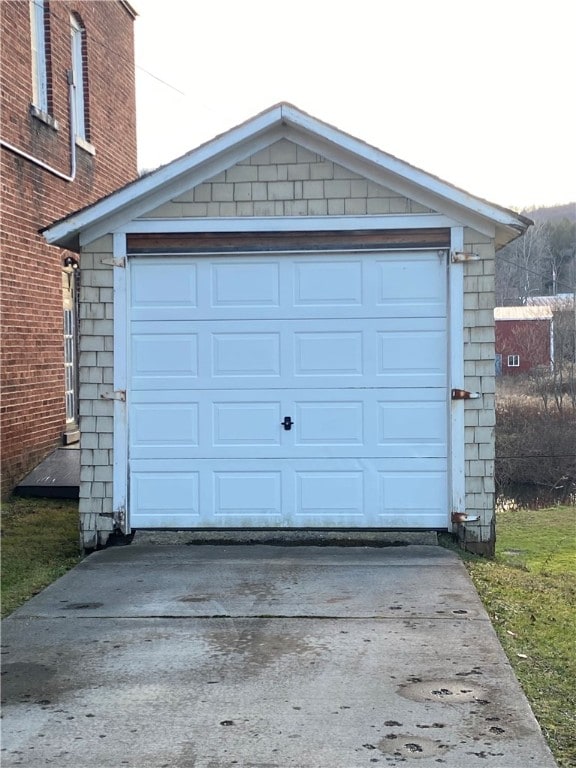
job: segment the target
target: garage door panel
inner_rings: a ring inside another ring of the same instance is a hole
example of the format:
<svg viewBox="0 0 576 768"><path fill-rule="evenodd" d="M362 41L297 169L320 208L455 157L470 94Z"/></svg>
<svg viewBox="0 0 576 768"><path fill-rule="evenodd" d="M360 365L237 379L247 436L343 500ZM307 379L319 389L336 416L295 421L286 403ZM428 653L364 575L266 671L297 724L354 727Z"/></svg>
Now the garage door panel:
<svg viewBox="0 0 576 768"><path fill-rule="evenodd" d="M416 398L412 401L392 402L378 402L378 445L385 456L401 455L439 457L445 457L447 453L447 428L445 399L434 402L423 402Z"/></svg>
<svg viewBox="0 0 576 768"><path fill-rule="evenodd" d="M295 349L294 376L363 376L363 333L359 331L326 331L324 332L294 332L294 345Z"/></svg>
<svg viewBox="0 0 576 768"><path fill-rule="evenodd" d="M211 264L211 309L216 310L222 308L241 308L243 312L247 309L257 307L280 308L280 266L278 262L265 259L254 261L247 261L235 258L227 263Z"/></svg>
<svg viewBox="0 0 576 768"><path fill-rule="evenodd" d="M130 276L132 300L132 320L174 320L187 321L229 319L277 319L285 317L306 319L372 317L442 317L446 315L446 282L445 257L419 252L404 252L400 255L389 254L384 256L367 252L362 254L326 254L322 256L274 256L263 254L254 259L232 256L161 258L139 258L130 260Z"/></svg>
<svg viewBox="0 0 576 768"><path fill-rule="evenodd" d="M312 307L322 308L335 307L361 307L365 299L363 289L363 263L358 259L351 261L340 260L336 261L326 258L325 260L309 261L294 264L294 307L306 307L307 311Z"/></svg>
<svg viewBox="0 0 576 768"><path fill-rule="evenodd" d="M143 452L154 455L160 454L162 448L171 448L175 446L184 454L188 454L191 450L199 448L199 402L175 403L171 402L159 403L135 403L131 410L131 433L132 444L135 450L133 455L137 455Z"/></svg>
<svg viewBox="0 0 576 768"><path fill-rule="evenodd" d="M281 447L281 402L266 402L250 401L248 402L214 402L212 407L213 411L213 449L237 446L253 446Z"/></svg>
<svg viewBox="0 0 576 768"><path fill-rule="evenodd" d="M446 332L426 328L417 330L398 330L378 331L378 376L382 379L392 379L398 387L400 381L406 381L413 377L424 381L423 385L446 386Z"/></svg>
<svg viewBox="0 0 576 768"><path fill-rule="evenodd" d="M336 528L359 527L446 527L446 489L445 462L441 460L358 460L326 459L286 461L239 460L233 472L229 470L230 463L203 459L193 463L195 472L190 472L190 461L154 462L156 469L152 473L150 461L135 461L132 473L131 495L142 502L133 509L131 524L134 528L150 526L152 518L158 520L162 509L181 527L329 527ZM185 522L189 512L190 522Z"/></svg>
<svg viewBox="0 0 576 768"><path fill-rule="evenodd" d="M267 322L251 321L201 323L154 321L132 323L132 389L231 388L253 389L261 387L265 378L267 388L315 387L319 388L350 387L443 387L447 386L446 363L447 352L445 322L443 318L420 319L416 318L368 318L364 320L317 320L311 329L310 322L283 320Z"/></svg>
<svg viewBox="0 0 576 768"><path fill-rule="evenodd" d="M304 528L447 527L447 432L448 426L446 280L446 259L433 252L391 253L262 254L171 258L146 257L129 259L130 327L128 410L129 432L129 518L134 527L299 527ZM282 426L286 416L292 421L290 430Z"/></svg>
<svg viewBox="0 0 576 768"><path fill-rule="evenodd" d="M132 349L131 360L133 375L136 379L150 377L198 377L198 339L197 334L176 334L169 336L160 333L158 334L134 334L132 338Z"/></svg>
<svg viewBox="0 0 576 768"><path fill-rule="evenodd" d="M187 310L198 310L198 290L197 265L193 262L171 259L163 259L161 263L157 261L138 261L132 266L130 286L133 316L142 315L147 318L149 310L155 310L159 315L164 311L169 312L176 308Z"/></svg>
<svg viewBox="0 0 576 768"><path fill-rule="evenodd" d="M154 471L148 462L141 471L134 467L131 472L130 490L131 506L133 511L131 524L135 527L188 527L196 525L200 520L200 501L199 497L200 473L189 468L183 471L175 472L169 470L161 471Z"/></svg>
<svg viewBox="0 0 576 768"><path fill-rule="evenodd" d="M299 447L304 446L359 446L366 447L364 431L365 415L364 403L360 401L340 401L327 398L321 401L295 402L292 408L294 415L294 445Z"/></svg>
<svg viewBox="0 0 576 768"><path fill-rule="evenodd" d="M295 470L294 475L296 490L295 518L301 520L315 518L315 525L332 525L336 519L344 518L348 520L352 515L360 519L365 517L364 479L362 471L355 472L338 470L309 471Z"/></svg>
<svg viewBox="0 0 576 768"><path fill-rule="evenodd" d="M427 519L431 527L441 527L446 525L447 496L446 473L438 471L424 471L408 467L403 471L386 470L379 472L379 495L378 504L379 512L378 517L382 520L392 517L402 519L407 527L414 527L410 524L411 520Z"/></svg>
<svg viewBox="0 0 576 768"><path fill-rule="evenodd" d="M253 519L259 517L267 519L270 515L280 517L282 512L281 471L245 470L241 471L217 471L213 473L214 501L214 514L216 518L223 516L229 517L233 515L241 518L248 515Z"/></svg>
<svg viewBox="0 0 576 768"><path fill-rule="evenodd" d="M375 304L380 308L386 307L400 309L417 308L418 313L430 316L444 315L446 310L446 295L447 287L444 266L444 256L434 256L429 254L411 255L397 257L379 258L376 263L378 293Z"/></svg>
<svg viewBox="0 0 576 768"><path fill-rule="evenodd" d="M372 457L440 458L447 456L446 391L442 390L399 389L386 391L386 400L378 389L360 393L356 390L310 390L232 392L226 391L139 391L132 394L130 409L130 419L133 431L131 453L132 458L222 458L239 459L249 448L250 458L316 458L320 455L332 457ZM292 421L291 430L285 430L281 424L287 415Z"/></svg>
<svg viewBox="0 0 576 768"><path fill-rule="evenodd" d="M242 377L246 376L259 377L280 376L280 333L237 332L239 333L216 333L212 335L212 376L217 378L228 377Z"/></svg>

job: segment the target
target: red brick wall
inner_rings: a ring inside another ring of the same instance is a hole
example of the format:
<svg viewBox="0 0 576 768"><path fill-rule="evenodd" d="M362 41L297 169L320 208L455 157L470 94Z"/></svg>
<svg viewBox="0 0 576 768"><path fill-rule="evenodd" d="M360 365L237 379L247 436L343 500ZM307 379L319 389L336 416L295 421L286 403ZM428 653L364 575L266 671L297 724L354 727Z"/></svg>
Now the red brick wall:
<svg viewBox="0 0 576 768"><path fill-rule="evenodd" d="M47 452L59 443L65 428L62 285L62 262L66 252L47 245L37 230L110 192L137 176L133 39L133 18L120 0L52 0L49 4L49 111L58 124L58 131L30 114L32 95L29 0L0 1L1 48L0 53L0 114L2 139L67 175L71 169L67 70L71 69L70 14L76 13L86 29L86 76L89 93L89 139L95 150L94 155L77 146L77 174L73 183L61 179L5 148L0 148L1 210L0 252L2 263L2 353L1 357L2 487L5 495Z"/></svg>
<svg viewBox="0 0 576 768"><path fill-rule="evenodd" d="M495 325L496 329L496 353L502 355L502 375L516 375L526 373L537 366L549 366L551 361L550 336L551 320L497 320ZM518 355L520 366L508 367L508 355Z"/></svg>

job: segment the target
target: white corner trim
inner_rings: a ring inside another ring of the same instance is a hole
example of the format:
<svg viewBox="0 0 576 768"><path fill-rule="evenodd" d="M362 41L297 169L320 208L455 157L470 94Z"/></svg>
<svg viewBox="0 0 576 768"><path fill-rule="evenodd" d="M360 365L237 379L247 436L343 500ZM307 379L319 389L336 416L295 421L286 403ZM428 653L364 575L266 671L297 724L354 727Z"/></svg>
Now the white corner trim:
<svg viewBox="0 0 576 768"><path fill-rule="evenodd" d="M464 264L454 263L448 260L448 271L449 363L450 379L447 395L449 399L452 388L462 389L464 385ZM451 512L465 512L465 435L464 400L449 400L450 424L450 462L451 508L448 512L448 527L451 526ZM461 251L464 247L464 227L453 227L451 231L451 250Z"/></svg>
<svg viewBox="0 0 576 768"><path fill-rule="evenodd" d="M113 440L113 511L124 510L124 533L130 533L128 514L128 439L127 406L126 401L114 399ZM128 332L127 315L127 267L112 267L114 278L114 343L113 350L114 372L114 391L127 389L127 337ZM113 259L121 259L126 257L126 237L122 234L114 234L113 239Z"/></svg>

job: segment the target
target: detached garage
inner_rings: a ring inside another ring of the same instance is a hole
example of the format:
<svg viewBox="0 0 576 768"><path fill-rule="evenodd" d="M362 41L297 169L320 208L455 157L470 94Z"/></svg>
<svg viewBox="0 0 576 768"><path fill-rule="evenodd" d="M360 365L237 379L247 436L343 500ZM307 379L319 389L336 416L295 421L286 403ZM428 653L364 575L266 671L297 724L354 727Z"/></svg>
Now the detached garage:
<svg viewBox="0 0 576 768"><path fill-rule="evenodd" d="M84 548L104 545L113 530L126 534L138 529L454 529L468 548L487 553L493 548L494 368L493 294L495 250L525 231L530 221L470 195L283 103L47 229L46 240L81 253L80 329L81 527Z"/></svg>

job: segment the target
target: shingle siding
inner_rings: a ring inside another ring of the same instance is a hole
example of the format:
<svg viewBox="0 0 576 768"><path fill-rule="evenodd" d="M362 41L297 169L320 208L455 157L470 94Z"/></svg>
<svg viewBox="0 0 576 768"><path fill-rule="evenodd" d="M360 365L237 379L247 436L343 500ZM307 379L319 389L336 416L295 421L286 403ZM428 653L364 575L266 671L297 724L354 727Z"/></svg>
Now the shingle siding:
<svg viewBox="0 0 576 768"><path fill-rule="evenodd" d="M464 387L471 391L478 391L482 396L478 399L465 401L465 440L466 514L480 517L478 525L469 525L460 532L469 547L476 540L482 545L492 540L494 500L495 403L494 326L493 318L494 294L494 246L491 240L466 227L464 240L465 250L478 255L480 260L464 264L464 356L465 372Z"/></svg>
<svg viewBox="0 0 576 768"><path fill-rule="evenodd" d="M361 177L356 173L283 139L204 183L145 214L142 218L160 218L217 216L292 216L432 213L431 209Z"/></svg>
<svg viewBox="0 0 576 768"><path fill-rule="evenodd" d="M113 400L101 398L111 392L113 376L113 292L110 288L113 282L113 268L101 262L112 257L112 237L108 236L92 242L82 254L82 285L80 291L80 329L79 356L81 475L79 507L84 548L90 549L104 543L113 527L113 519L107 515L112 507L113 443ZM104 316L108 319L94 321L90 318L95 314Z"/></svg>

